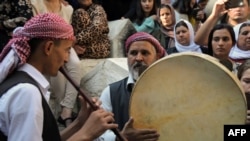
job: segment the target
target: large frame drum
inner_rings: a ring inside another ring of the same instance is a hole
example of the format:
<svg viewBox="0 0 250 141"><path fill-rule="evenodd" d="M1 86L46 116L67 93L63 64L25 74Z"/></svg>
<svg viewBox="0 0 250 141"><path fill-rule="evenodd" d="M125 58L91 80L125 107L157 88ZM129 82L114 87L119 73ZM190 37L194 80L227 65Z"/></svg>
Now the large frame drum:
<svg viewBox="0 0 250 141"><path fill-rule="evenodd" d="M225 67L212 57L204 54L196 53L176 53L165 57L157 61L144 71L134 87L131 97L129 112L130 116L134 118L134 128L144 128L157 129L160 134L160 141L223 141L224 133L224 125L233 124L245 124L247 112L246 99L243 90L237 77Z"/></svg>

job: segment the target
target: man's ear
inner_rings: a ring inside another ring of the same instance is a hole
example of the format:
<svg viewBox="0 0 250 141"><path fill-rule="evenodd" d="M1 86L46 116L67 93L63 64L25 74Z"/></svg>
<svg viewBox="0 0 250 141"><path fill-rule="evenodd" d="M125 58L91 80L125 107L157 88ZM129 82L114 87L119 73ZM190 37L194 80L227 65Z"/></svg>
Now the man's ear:
<svg viewBox="0 0 250 141"><path fill-rule="evenodd" d="M52 51L54 46L54 42L50 40L46 41L45 40L44 47L44 53L47 55L51 54Z"/></svg>

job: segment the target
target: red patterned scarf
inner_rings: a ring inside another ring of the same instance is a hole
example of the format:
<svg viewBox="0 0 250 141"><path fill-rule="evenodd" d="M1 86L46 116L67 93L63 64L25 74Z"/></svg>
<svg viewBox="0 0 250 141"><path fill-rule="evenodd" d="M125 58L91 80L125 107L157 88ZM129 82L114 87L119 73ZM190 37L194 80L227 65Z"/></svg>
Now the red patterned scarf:
<svg viewBox="0 0 250 141"><path fill-rule="evenodd" d="M56 14L51 13L47 13L45 14L41 14L34 17L25 23L24 27L19 27L14 30L12 38L4 48L0 55L0 70L3 70L7 72L1 72L1 75L7 75L14 69L19 66L23 65L27 60L30 54L30 50L29 40L33 38L46 39L59 40L57 39L75 40L75 39L72 26L64 21L61 17ZM5 61L4 62L5 57L12 51L10 50L14 50L13 58L17 56L19 58L13 60L18 60L18 62L15 62L11 64L7 64L8 66L7 68L5 64L9 62ZM0 79L0 83L5 77L7 76L1 76Z"/></svg>

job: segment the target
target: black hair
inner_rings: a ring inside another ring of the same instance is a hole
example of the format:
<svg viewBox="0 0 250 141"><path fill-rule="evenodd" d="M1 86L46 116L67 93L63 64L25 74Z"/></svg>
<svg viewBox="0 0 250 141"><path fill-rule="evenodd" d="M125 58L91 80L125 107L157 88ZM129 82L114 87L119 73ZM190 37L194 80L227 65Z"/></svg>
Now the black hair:
<svg viewBox="0 0 250 141"><path fill-rule="evenodd" d="M200 3L208 1L209 0L199 0L198 3Z"/></svg>
<svg viewBox="0 0 250 141"><path fill-rule="evenodd" d="M250 26L250 23L248 22L246 22L241 25L237 34L239 35L240 32L243 27Z"/></svg>
<svg viewBox="0 0 250 141"><path fill-rule="evenodd" d="M31 39L30 39L28 43L29 43L31 51L32 54L35 50L36 50L38 45L47 40L49 39L47 39L33 38ZM61 41L62 40L56 40L54 39L53 41L56 46L60 45Z"/></svg>
<svg viewBox="0 0 250 141"><path fill-rule="evenodd" d="M218 24L214 26L214 27L210 32L208 38L208 54L212 56L213 56L213 52L212 45L213 35L215 31L223 29L226 29L230 34L233 45L236 43L235 34L232 26L231 26L227 24Z"/></svg>
<svg viewBox="0 0 250 141"><path fill-rule="evenodd" d="M187 28L188 29L189 29L187 24L183 21L179 21L175 26L175 31L177 27L183 26Z"/></svg>
<svg viewBox="0 0 250 141"><path fill-rule="evenodd" d="M172 8L170 5L166 4L161 4L159 7L159 12L160 10L160 9L165 8L169 9L171 12ZM173 10L173 12L174 12L174 11Z"/></svg>
<svg viewBox="0 0 250 141"><path fill-rule="evenodd" d="M250 69L250 59L248 59L242 63L238 68L237 76L239 80L241 79L243 74L246 70Z"/></svg>
<svg viewBox="0 0 250 141"><path fill-rule="evenodd" d="M175 0L175 1L172 5L174 9L178 11L179 13L184 14L191 15L189 14L192 10L192 9L190 5L190 4L192 0Z"/></svg>
<svg viewBox="0 0 250 141"><path fill-rule="evenodd" d="M136 17L135 22L139 25L141 25L145 19L145 15L141 5L141 0L137 0L136 7ZM152 15L156 15L157 9L157 0L152 0L154 1L153 8L149 15L151 16Z"/></svg>

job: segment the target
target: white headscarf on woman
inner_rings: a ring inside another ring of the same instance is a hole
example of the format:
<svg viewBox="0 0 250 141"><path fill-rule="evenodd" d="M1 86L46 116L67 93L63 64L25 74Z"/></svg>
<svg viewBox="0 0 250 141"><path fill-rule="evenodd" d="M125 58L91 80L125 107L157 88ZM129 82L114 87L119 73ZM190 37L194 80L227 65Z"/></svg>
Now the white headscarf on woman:
<svg viewBox="0 0 250 141"><path fill-rule="evenodd" d="M245 50L240 49L237 44L237 42L231 49L230 54L229 52L229 57L233 59L245 59L250 58L250 50L245 51ZM240 33L240 29L242 25L242 24L246 23L250 24L250 21L246 21L248 22L244 22L239 24L235 26L234 25L234 29L236 41L238 41L239 33L240 35L239 31Z"/></svg>
<svg viewBox="0 0 250 141"><path fill-rule="evenodd" d="M194 52L198 52L202 53L202 52L199 45L195 44L194 39L194 32L193 27L190 22L189 22L186 20L182 19L180 20L175 24L174 31L174 38L176 39L176 25L180 22L182 21L185 22L188 27L188 29L190 36L190 44L187 46L181 44L176 40L175 41L175 45L176 49L180 52L185 52L189 51Z"/></svg>

